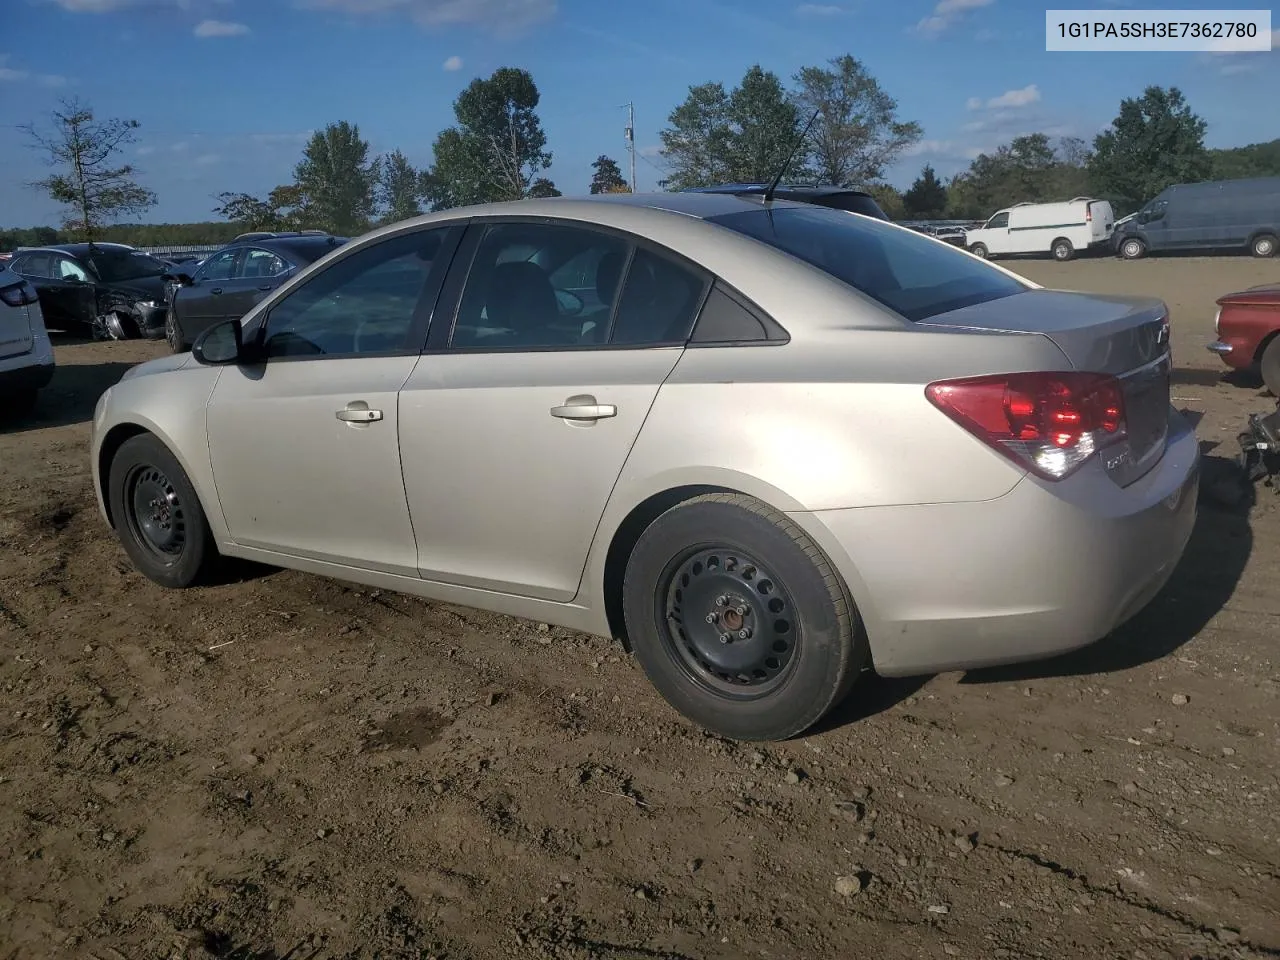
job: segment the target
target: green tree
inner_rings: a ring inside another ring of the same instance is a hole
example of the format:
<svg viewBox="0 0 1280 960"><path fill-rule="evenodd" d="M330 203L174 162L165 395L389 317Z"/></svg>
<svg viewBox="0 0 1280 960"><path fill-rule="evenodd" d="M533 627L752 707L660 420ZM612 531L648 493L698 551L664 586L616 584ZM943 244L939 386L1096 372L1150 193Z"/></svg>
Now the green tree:
<svg viewBox="0 0 1280 960"><path fill-rule="evenodd" d="M967 218L986 218L996 210L1015 203L1065 200L1087 192L1087 177L1082 143L1074 139L1061 140L1056 144L1045 134L1036 133L1017 137L989 154L979 154L966 172L953 179L948 189L948 210L953 216Z"/></svg>
<svg viewBox="0 0 1280 960"><path fill-rule="evenodd" d="M355 235L366 231L374 215L379 168L378 160L369 160L369 143L360 137L358 125L343 121L329 125L312 135L294 172L296 184L309 203L310 215L317 227L342 235Z"/></svg>
<svg viewBox="0 0 1280 960"><path fill-rule="evenodd" d="M671 170L663 186L674 191L726 182L731 179L733 135L730 124L730 98L722 83L716 82L690 87L689 96L669 114L668 127L660 131L664 159Z"/></svg>
<svg viewBox="0 0 1280 960"><path fill-rule="evenodd" d="M552 156L546 149L546 136L536 110L541 98L529 71L503 66L488 78L475 78L453 103L456 125L439 133L434 146L434 165L423 181L428 198L436 209L479 203L527 198L540 172L550 167Z"/></svg>
<svg viewBox="0 0 1280 960"><path fill-rule="evenodd" d="M1268 142L1252 144L1235 148L1217 149L1209 151L1213 166L1213 178L1218 179L1229 179L1280 176L1280 138Z"/></svg>
<svg viewBox="0 0 1280 960"><path fill-rule="evenodd" d="M810 154L817 174L822 181L839 185L855 185L880 179L885 169L901 156L902 152L921 138L923 130L916 122L901 122L897 117L897 103L856 58L845 55L831 59L825 67L813 66L803 68L793 77L796 88L795 99L805 117L818 112L818 120L810 134Z"/></svg>
<svg viewBox="0 0 1280 960"><path fill-rule="evenodd" d="M246 193L224 192L215 196L218 203L213 212L236 224L242 232L262 230L277 231L301 230L310 226L310 207L304 192L298 184L288 184L274 187L264 200Z"/></svg>
<svg viewBox="0 0 1280 960"><path fill-rule="evenodd" d="M532 182L529 187L526 194L527 198L549 198L562 196L562 194L551 180L543 177L539 177Z"/></svg>
<svg viewBox="0 0 1280 960"><path fill-rule="evenodd" d="M799 131L799 117L796 105L789 99L779 77L755 64L747 71L741 83L728 97L728 118L731 125L729 178L737 182L769 182L785 164L794 147ZM804 151L796 153L795 167L803 168ZM788 169L793 178L803 177L802 169Z"/></svg>
<svg viewBox="0 0 1280 960"><path fill-rule="evenodd" d="M1204 144L1207 123L1192 111L1178 87L1163 88L1155 85L1147 87L1141 97L1123 99L1117 116L1109 128L1096 136L1088 169L1094 189L1117 205L1119 213L1127 212L1139 206L1171 184L1202 181L1213 176L1213 161Z"/></svg>
<svg viewBox="0 0 1280 960"><path fill-rule="evenodd" d="M906 214L903 194L890 184L884 183L874 183L866 186L867 191L872 195L884 213L892 220L899 220L904 218Z"/></svg>
<svg viewBox="0 0 1280 960"><path fill-rule="evenodd" d="M94 239L107 223L120 217L139 214L157 202L156 194L136 183L136 169L130 164L113 165L113 160L124 146L135 141L139 122L131 119L112 119L97 121L91 107L77 99L63 99L60 108L52 112L52 133L41 133L32 123L21 126L32 146L42 152L46 163L60 171L31 185L65 207L64 228L77 238Z"/></svg>
<svg viewBox="0 0 1280 960"><path fill-rule="evenodd" d="M946 187L937 177L934 168L927 163L923 168L921 174L903 196L904 213L909 217L920 219L936 219L941 217L946 209L948 196Z"/></svg>
<svg viewBox="0 0 1280 960"><path fill-rule="evenodd" d="M591 164L594 171L590 185L589 192L593 194L630 192L630 187L624 178L616 161L606 155L601 155Z"/></svg>
<svg viewBox="0 0 1280 960"><path fill-rule="evenodd" d="M380 199L386 211L382 219L384 223L398 222L420 215L422 211L419 201L421 185L421 176L400 150L396 149L384 158L381 165L379 189Z"/></svg>

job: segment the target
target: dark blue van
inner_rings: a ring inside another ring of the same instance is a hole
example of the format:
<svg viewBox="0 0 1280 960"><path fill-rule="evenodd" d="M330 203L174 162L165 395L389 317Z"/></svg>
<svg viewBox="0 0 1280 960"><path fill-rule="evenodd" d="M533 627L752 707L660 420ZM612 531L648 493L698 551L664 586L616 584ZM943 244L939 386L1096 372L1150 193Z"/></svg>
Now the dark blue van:
<svg viewBox="0 0 1280 960"><path fill-rule="evenodd" d="M1272 257L1280 244L1280 176L1171 185L1151 200L1136 213L1116 222L1113 237L1116 251L1123 259L1136 259L1151 253L1178 251L1213 252L1250 251L1255 257Z"/></svg>

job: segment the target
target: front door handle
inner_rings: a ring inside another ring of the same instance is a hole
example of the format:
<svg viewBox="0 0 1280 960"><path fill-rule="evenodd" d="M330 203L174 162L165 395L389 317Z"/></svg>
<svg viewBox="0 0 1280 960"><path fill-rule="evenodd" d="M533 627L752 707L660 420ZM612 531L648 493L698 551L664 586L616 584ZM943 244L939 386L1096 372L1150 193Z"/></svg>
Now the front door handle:
<svg viewBox="0 0 1280 960"><path fill-rule="evenodd" d="M221 295L223 291L222 288L213 288L209 291L211 295Z"/></svg>
<svg viewBox="0 0 1280 960"><path fill-rule="evenodd" d="M383 414L382 410L372 409L362 402L355 402L342 409L337 410L335 414L338 420L355 424L365 424L383 420Z"/></svg>
<svg viewBox="0 0 1280 960"><path fill-rule="evenodd" d="M259 285L257 289L261 291L268 291L272 289L273 285L269 283Z"/></svg>
<svg viewBox="0 0 1280 960"><path fill-rule="evenodd" d="M617 409L615 405L598 403L595 397L588 395L569 397L563 405L551 408L550 412L553 417L570 420L593 421L617 416Z"/></svg>

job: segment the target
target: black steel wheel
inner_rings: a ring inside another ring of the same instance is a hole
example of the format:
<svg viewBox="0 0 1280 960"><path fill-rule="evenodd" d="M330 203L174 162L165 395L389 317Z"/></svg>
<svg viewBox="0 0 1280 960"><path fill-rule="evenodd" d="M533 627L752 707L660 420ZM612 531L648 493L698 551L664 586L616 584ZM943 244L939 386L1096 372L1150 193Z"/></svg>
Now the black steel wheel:
<svg viewBox="0 0 1280 960"><path fill-rule="evenodd" d="M205 515L193 486L178 461L159 439L150 434L140 434L125 441L116 452L109 466L108 481L108 502L113 524L123 547L138 570L150 579L164 586L178 588L190 586L202 579L216 560L217 554Z"/></svg>
<svg viewBox="0 0 1280 960"><path fill-rule="evenodd" d="M653 685L679 712L708 730L740 740L782 740L808 729L844 697L868 658L867 641L850 594L825 555L794 522L751 497L725 493L694 497L661 514L641 535L628 560L623 586L623 609L628 638L636 656Z"/></svg>

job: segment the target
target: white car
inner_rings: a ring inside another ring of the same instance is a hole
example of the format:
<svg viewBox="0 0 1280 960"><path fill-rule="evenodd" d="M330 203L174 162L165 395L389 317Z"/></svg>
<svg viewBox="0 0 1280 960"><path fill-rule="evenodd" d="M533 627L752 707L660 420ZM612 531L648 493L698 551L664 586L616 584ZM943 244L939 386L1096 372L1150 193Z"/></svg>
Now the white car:
<svg viewBox="0 0 1280 960"><path fill-rule="evenodd" d="M1079 251L1109 245L1114 228L1114 211L1108 201L1084 197L1078 197L1066 202L1048 203L1022 203L997 211L981 228L968 230L966 239L969 251L983 258L1002 255L1032 254L1049 252L1058 261L1070 261Z"/></svg>
<svg viewBox="0 0 1280 960"><path fill-rule="evenodd" d="M52 347L44 322L36 290L30 283L0 264L0 412L19 411L30 407L34 402L38 391L49 383L54 373L55 363Z"/></svg>

